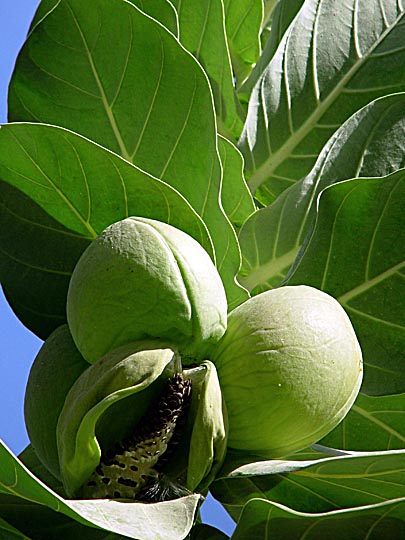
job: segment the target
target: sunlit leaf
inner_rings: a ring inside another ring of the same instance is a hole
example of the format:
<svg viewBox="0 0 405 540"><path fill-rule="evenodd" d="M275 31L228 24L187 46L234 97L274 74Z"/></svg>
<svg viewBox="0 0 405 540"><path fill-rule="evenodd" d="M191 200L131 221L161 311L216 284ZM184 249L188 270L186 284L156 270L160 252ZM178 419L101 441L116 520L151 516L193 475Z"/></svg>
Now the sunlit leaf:
<svg viewBox="0 0 405 540"><path fill-rule="evenodd" d="M222 467L216 478L221 478L226 476L234 470L250 463L254 463L259 461L263 461L263 456L256 455L253 453L246 452L233 449L228 449L227 455ZM299 460L315 460L329 457L330 454L326 454L323 450L319 450L316 448L307 448L284 458L298 461ZM343 455L346 452L341 451Z"/></svg>
<svg viewBox="0 0 405 540"><path fill-rule="evenodd" d="M130 3L122 0L62 0L33 30L18 57L9 92L9 120L42 122L62 126L87 137L118 154L150 174L166 182L182 194L205 222L212 238L219 270L231 305L239 298L241 291L234 279L240 265L240 255L235 234L220 205L221 170L217 148L216 123L211 91L206 75L195 58L182 47L174 35Z"/></svg>
<svg viewBox="0 0 405 540"><path fill-rule="evenodd" d="M286 538L290 540L302 540L306 538L313 540L373 540L391 540L402 536L404 524L403 517L405 509L405 498L348 510L340 510L327 513L319 513L315 514L295 512L282 505L259 499L252 500L245 507L235 532L232 536L232 540L246 540L246 538L254 538L258 540L280 540Z"/></svg>
<svg viewBox="0 0 405 540"><path fill-rule="evenodd" d="M62 513L54 511L44 505L35 503L10 495L0 495L0 516L6 516L7 520L15 526L16 528L27 536L20 536L24 540L27 538L30 540L77 540L78 538L88 540L123 540L122 536L99 529L84 525L78 522ZM14 540L14 536L5 536L4 540ZM2 538L0 528L0 538Z"/></svg>
<svg viewBox="0 0 405 540"><path fill-rule="evenodd" d="M0 129L0 278L7 298L22 322L43 338L65 321L66 291L74 265L85 248L108 224L133 214L168 222L198 239L219 267L231 309L258 292L286 284L310 284L337 297L351 318L363 349L365 374L361 393L345 419L316 445L284 459L263 462L256 456L230 450L211 491L235 518L241 517L232 540L395 540L403 537L405 516L404 411L405 283L405 93L404 0L209 0L41 0L16 66L9 92L9 121L38 123L11 124ZM206 524L195 525L200 495L154 504L103 500L67 501L59 481L42 464L31 445L17 458L0 444L0 540L119 540L130 538L141 540L225 540L226 535Z"/></svg>
<svg viewBox="0 0 405 540"><path fill-rule="evenodd" d="M178 23L177 14L170 0L127 0L131 3L139 8L145 13L161 23L176 36L178 37ZM37 24L58 4L60 0L41 0L32 22L31 25L31 29Z"/></svg>
<svg viewBox="0 0 405 540"><path fill-rule="evenodd" d="M192 0L172 0L178 12L179 23L180 41L199 61L203 67L210 81L214 100L218 123L218 128L221 133L232 138L238 138L242 129L242 113L238 104L234 87L232 71L225 30L224 6L222 0L209 0L205 2L196 2Z"/></svg>
<svg viewBox="0 0 405 540"><path fill-rule="evenodd" d="M359 394L358 398L346 417L336 428L321 441L322 444L345 450L367 451L400 449L405 447L405 394L390 395L378 397Z"/></svg>
<svg viewBox="0 0 405 540"><path fill-rule="evenodd" d="M271 203L280 193L307 173L314 163L322 147L337 128L358 109L377 97L405 89L405 72L397 67L404 63L403 28L405 6L396 0L359 2L355 0L338 3L334 0L306 0L294 21L284 35L276 52L252 91L247 119L240 141L240 147L245 158L250 177L248 181L252 192L265 204Z"/></svg>
<svg viewBox="0 0 405 540"><path fill-rule="evenodd" d="M283 504L297 511L315 513L379 503L403 496L405 477L405 450L388 452L372 452L368 454L357 454L303 461L281 460L262 461L244 465L234 470L226 477L217 479L212 488L213 495L223 504L234 518L238 517L245 503L254 498L260 498Z"/></svg>
<svg viewBox="0 0 405 540"><path fill-rule="evenodd" d="M179 36L179 30L177 14L172 3L168 0L128 0L134 5L140 8L145 13L158 21L177 37Z"/></svg>
<svg viewBox="0 0 405 540"><path fill-rule="evenodd" d="M325 146L311 172L301 180L283 192L273 204L261 209L248 219L241 230L239 237L243 258L239 278L242 284L250 290L266 290L280 284L297 256L315 216L317 197L326 186L340 181L358 176L383 176L405 166L405 140L403 135L405 128L405 93L400 93L379 98L357 112L339 128L336 133ZM392 248L387 244L388 252Z"/></svg>

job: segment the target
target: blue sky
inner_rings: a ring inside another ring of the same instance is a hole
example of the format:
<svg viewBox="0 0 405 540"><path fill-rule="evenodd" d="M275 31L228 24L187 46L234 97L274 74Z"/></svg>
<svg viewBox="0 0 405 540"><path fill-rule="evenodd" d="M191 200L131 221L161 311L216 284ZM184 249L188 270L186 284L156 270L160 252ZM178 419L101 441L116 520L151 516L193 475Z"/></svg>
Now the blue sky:
<svg viewBox="0 0 405 540"><path fill-rule="evenodd" d="M24 425L23 406L25 387L31 364L42 342L22 325L14 315L7 303L0 288L0 338L1 342L0 363L0 437L14 453L18 454L28 443L28 439ZM7 120L7 89L17 55L24 41L28 27L40 0L0 0L0 122L4 124ZM233 523L221 507L209 499L203 506L203 520L221 529L229 534L233 529Z"/></svg>
<svg viewBox="0 0 405 540"><path fill-rule="evenodd" d="M0 436L15 453L20 452L27 444L28 440L24 426L23 413L23 399L26 382L31 363L42 342L25 328L13 314L1 293L0 302L0 336L1 342L0 365ZM39 1L35 0L0 0L0 120L3 124L7 119L7 88L18 52L24 40L29 25Z"/></svg>

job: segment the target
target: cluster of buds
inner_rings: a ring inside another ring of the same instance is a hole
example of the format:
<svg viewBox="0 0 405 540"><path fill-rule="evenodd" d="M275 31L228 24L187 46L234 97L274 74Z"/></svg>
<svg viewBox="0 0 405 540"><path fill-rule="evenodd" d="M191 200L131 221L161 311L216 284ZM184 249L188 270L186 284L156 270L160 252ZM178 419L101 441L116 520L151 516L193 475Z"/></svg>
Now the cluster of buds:
<svg viewBox="0 0 405 540"><path fill-rule="evenodd" d="M222 282L216 268L206 251L189 235L167 224L144 218L128 218L109 227L89 246L80 259L71 278L67 301L68 324L56 330L43 345L32 367L25 399L26 424L32 444L38 456L51 472L61 480L68 497L93 498L111 498L153 501L174 498L196 491L204 493L221 465L226 452L227 426L226 412L215 366L209 359L211 349L225 333L227 321L227 302Z"/></svg>
<svg viewBox="0 0 405 540"><path fill-rule="evenodd" d="M346 415L358 394L362 379L362 355L354 330L346 313L337 301L325 293L308 286L282 287L254 296L228 314L224 287L215 266L203 248L191 237L169 225L145 218L128 218L107 228L84 252L72 275L67 300L67 324L57 329L43 345L31 370L25 401L26 424L34 448L40 460L61 481L68 497L125 499L147 502L177 498L192 492L206 493L224 462L227 448L266 459L283 457L313 444L335 427Z"/></svg>

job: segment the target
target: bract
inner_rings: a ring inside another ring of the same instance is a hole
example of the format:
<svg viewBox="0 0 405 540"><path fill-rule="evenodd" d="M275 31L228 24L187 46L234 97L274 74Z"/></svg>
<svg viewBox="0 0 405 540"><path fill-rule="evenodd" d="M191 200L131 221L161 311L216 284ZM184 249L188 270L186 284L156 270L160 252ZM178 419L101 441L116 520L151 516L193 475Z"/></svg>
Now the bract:
<svg viewBox="0 0 405 540"><path fill-rule="evenodd" d="M179 493L184 494L193 491L205 491L225 458L227 430L226 414L215 366L207 360L199 366L181 371L179 357L170 349L153 349L153 342L142 342L143 350L134 351L134 344L123 346L109 353L82 373L77 379L68 393L57 424L57 438L61 476L66 493L70 496L81 497L84 489L85 498L92 498L91 478L97 478L96 473L110 475L106 492L111 489L111 498L132 498L137 501L137 490L127 489L136 483L132 478L119 478L126 474L137 479L138 472L154 455L150 433L145 425L145 419L152 421L151 432L155 431L154 425L162 419L150 415L150 408L165 393L165 384L180 373L182 378L189 381L191 389L191 401L184 424L175 437L175 447L170 449L169 459L163 452L163 467L158 470L170 485L179 485ZM127 446L129 440L132 446L142 446L143 454L131 453L131 446ZM171 407L172 400L166 397L162 405L166 412ZM111 488L111 479L114 474L122 483ZM168 432L161 428L156 438L169 437ZM100 498L98 489L94 498ZM154 460L159 464L160 455ZM124 496L114 494L126 492Z"/></svg>

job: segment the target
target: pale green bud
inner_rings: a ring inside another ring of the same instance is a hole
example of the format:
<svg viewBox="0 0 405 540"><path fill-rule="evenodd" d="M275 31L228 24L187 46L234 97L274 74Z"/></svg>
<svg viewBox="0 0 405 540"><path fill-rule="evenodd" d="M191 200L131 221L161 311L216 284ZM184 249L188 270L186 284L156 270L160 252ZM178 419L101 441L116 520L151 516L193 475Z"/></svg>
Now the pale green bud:
<svg viewBox="0 0 405 540"><path fill-rule="evenodd" d="M328 294L307 286L286 286L262 293L250 299L231 312L228 319L228 329L213 354L229 416L229 430L228 445L234 449L248 451L268 457L279 457L287 455L313 444L334 428L345 416L351 407L359 391L362 379L362 354L355 332L347 315L339 303Z"/></svg>
<svg viewBox="0 0 405 540"><path fill-rule="evenodd" d="M227 304L223 285L215 266L207 253L198 242L185 233L167 224L146 218L130 217L108 227L83 253L72 275L67 298L67 314L69 326L75 342L82 355L91 364L113 349L136 340L155 338L168 341L172 348L181 352L183 359L188 356L194 359L201 360L207 357L207 352L222 336L226 328Z"/></svg>

